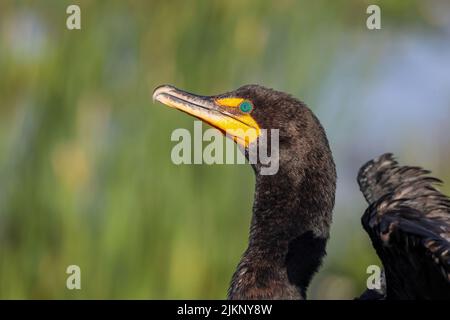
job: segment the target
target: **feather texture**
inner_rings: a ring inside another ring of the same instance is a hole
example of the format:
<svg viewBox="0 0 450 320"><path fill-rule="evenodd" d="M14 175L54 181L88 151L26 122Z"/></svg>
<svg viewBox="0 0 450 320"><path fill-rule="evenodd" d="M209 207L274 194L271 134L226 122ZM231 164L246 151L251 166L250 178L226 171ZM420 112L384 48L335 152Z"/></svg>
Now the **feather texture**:
<svg viewBox="0 0 450 320"><path fill-rule="evenodd" d="M439 179L429 176L430 172L419 167L399 166L392 154L385 154L375 159L370 161L361 168L358 175L358 181L361 190L369 204L362 218L363 227L368 233L374 247L383 263L386 275L386 299L450 299L450 199L437 189L437 185L441 183Z"/></svg>

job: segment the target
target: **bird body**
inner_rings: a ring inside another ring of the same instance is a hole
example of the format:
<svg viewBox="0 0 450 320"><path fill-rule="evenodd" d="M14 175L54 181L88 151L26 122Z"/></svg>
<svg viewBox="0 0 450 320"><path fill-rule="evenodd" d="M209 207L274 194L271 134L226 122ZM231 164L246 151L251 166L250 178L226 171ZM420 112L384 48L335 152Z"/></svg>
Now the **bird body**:
<svg viewBox="0 0 450 320"><path fill-rule="evenodd" d="M244 253L232 278L228 294L228 299L306 299L306 291L313 276L319 268L325 255L335 198L336 174L334 162L325 132L318 119L304 103L285 93L255 85L246 85L234 91L214 96L199 96L168 86L161 86L155 89L153 96L158 101L192 115L228 134L229 129L241 129L228 135L237 143L242 146L247 157L253 145L261 143L261 129L279 129L279 171L274 175L263 175L264 162L252 163L256 178L255 192L248 246ZM387 291L381 294L385 299L449 298L449 246L450 210L449 199L435 189L434 184L439 180L425 176L426 171L412 167L399 167L391 155L387 154L362 166L357 180L370 206L362 217L363 225L384 265ZM253 135L244 136L241 131L252 129ZM374 296L366 293L365 297Z"/></svg>

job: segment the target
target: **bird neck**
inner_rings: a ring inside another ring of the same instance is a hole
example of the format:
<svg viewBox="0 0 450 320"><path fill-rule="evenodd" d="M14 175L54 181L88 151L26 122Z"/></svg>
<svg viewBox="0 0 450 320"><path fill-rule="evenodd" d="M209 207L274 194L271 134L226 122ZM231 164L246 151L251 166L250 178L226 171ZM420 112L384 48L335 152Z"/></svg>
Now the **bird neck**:
<svg viewBox="0 0 450 320"><path fill-rule="evenodd" d="M322 259L325 254L325 248L328 237L335 192L336 173L327 142L324 147L326 152L319 148L311 151L296 161L281 163L279 172L274 176L256 174L255 195L248 247L243 256L233 277L229 291L229 299L306 299L306 290L313 275L320 266Z"/></svg>

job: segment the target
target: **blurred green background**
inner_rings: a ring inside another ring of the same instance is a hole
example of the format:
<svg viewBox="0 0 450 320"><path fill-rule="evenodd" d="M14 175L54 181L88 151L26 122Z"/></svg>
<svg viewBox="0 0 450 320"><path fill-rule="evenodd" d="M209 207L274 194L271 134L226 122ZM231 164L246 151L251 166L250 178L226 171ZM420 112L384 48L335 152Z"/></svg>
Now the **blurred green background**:
<svg viewBox="0 0 450 320"><path fill-rule="evenodd" d="M339 181L333 228L324 265L310 288L309 299L351 299L365 289L367 265L379 263L359 220L366 206L355 181L357 171L364 162L384 152L394 151L401 162L425 166L447 182L442 189L450 193L450 10L448 1L295 1L291 0L271 1L97 1L12 1L0 1L0 299L27 298L117 298L130 299L225 298L230 278L247 243L254 184L253 171L246 165L173 165L170 159L170 133L177 128L193 129L193 118L151 102L151 92L156 85L167 83L201 94L222 93L248 83L257 83L291 93L308 103L322 121L328 133L338 169ZM382 30L371 31L366 28L367 4L378 3L382 9ZM66 27L66 7L77 3L81 8L81 30L68 31ZM66 290L66 267L72 264L80 265L82 290Z"/></svg>

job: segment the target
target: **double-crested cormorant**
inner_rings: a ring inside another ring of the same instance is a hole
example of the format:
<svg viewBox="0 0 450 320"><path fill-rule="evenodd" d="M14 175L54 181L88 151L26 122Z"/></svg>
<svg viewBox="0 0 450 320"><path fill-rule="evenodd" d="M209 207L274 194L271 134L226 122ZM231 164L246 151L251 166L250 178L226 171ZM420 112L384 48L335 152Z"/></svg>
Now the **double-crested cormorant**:
<svg viewBox="0 0 450 320"><path fill-rule="evenodd" d="M255 194L248 247L244 253L233 276L228 293L228 299L306 299L306 291L313 276L321 264L328 238L334 204L336 181L335 166L324 129L310 109L303 103L287 94L257 85L246 85L234 91L214 96L199 96L166 85L157 87L152 95L154 99L198 118L224 132L244 148L247 157L253 145L259 143L263 129L279 129L279 171L274 175L260 174L264 164L260 162L252 163L256 178ZM386 277L386 292L365 293L364 297L391 298L436 298L449 297L450 287L449 246L450 210L449 199L437 191L432 185L439 180L424 176L427 172L418 168L399 167L389 154L366 164L360 171L358 178L362 191L370 205L363 217L362 221L384 265ZM241 133L251 128L254 132L246 137Z"/></svg>

